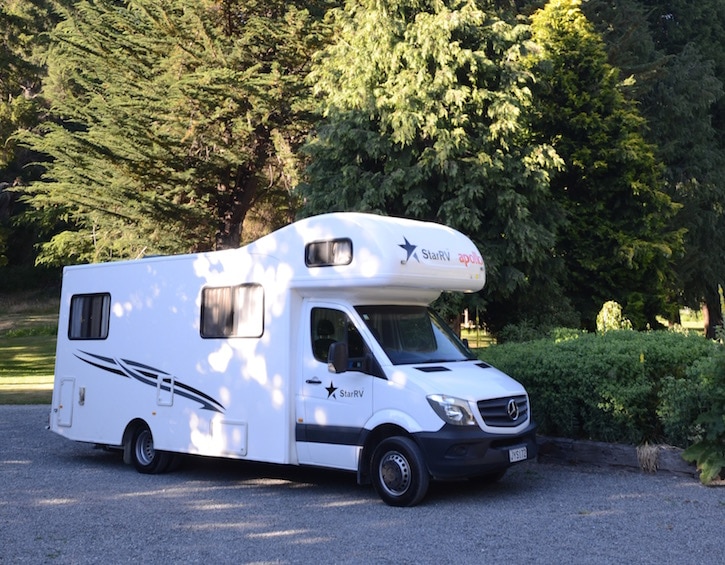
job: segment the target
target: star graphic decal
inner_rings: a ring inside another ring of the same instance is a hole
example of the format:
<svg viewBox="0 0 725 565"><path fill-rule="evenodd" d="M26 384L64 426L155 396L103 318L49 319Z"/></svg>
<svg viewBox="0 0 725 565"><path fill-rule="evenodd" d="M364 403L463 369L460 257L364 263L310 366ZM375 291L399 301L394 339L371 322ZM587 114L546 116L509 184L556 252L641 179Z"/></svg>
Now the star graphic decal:
<svg viewBox="0 0 725 565"><path fill-rule="evenodd" d="M412 244L404 237L405 244L399 244L399 246L405 250L407 254L406 262L413 256L416 260L416 261L420 262L416 252L415 251L417 246Z"/></svg>
<svg viewBox="0 0 725 565"><path fill-rule="evenodd" d="M332 397L336 398L335 392L338 390L338 387L334 387L334 385L331 380L330 386L325 388L328 392L328 398Z"/></svg>

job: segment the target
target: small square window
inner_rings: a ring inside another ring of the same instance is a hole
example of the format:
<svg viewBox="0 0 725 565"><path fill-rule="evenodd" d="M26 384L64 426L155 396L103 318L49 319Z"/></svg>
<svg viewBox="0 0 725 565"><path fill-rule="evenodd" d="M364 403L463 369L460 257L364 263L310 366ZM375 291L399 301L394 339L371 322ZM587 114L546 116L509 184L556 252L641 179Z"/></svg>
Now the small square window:
<svg viewBox="0 0 725 565"><path fill-rule="evenodd" d="M353 252L352 241L348 238L341 238L332 240L318 241L307 244L305 251L305 262L308 267L336 266L343 265L347 265L352 262Z"/></svg>
<svg viewBox="0 0 725 565"><path fill-rule="evenodd" d="M110 294L104 293L102 294L92 294L76 295L71 298L68 337L73 340L92 339L107 339L109 330L110 310Z"/></svg>

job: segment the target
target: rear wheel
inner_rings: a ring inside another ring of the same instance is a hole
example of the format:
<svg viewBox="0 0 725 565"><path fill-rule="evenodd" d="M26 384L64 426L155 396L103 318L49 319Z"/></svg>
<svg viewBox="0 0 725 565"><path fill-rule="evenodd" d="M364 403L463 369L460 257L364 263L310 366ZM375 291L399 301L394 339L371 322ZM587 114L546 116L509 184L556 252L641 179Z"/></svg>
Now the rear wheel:
<svg viewBox="0 0 725 565"><path fill-rule="evenodd" d="M131 439L131 456L133 464L138 472L146 474L155 474L162 473L167 470L172 460L172 453L159 451L154 448L153 436L149 428L145 425L141 425L135 429Z"/></svg>
<svg viewBox="0 0 725 565"><path fill-rule="evenodd" d="M414 506L422 500L427 492L430 479L420 450L413 440L406 437L396 437L383 440L374 451L371 463L371 476L373 484L380 498L387 504L393 506Z"/></svg>

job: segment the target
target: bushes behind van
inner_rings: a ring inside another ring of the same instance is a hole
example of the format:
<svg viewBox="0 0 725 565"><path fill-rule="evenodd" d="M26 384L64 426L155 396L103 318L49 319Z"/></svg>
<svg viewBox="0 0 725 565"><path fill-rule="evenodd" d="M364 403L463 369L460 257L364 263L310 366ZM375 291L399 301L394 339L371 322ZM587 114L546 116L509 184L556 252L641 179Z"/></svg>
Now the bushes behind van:
<svg viewBox="0 0 725 565"><path fill-rule="evenodd" d="M723 347L699 335L664 331L638 332L621 330L597 334L574 332L559 332L558 337L519 343L505 343L480 350L480 357L521 382L529 393L534 418L539 423L539 434L566 438L637 444L645 442L664 443L684 448L702 439L704 430L698 418L709 409L713 400L725 395L725 378L713 376L718 367L725 366L719 360L724 357Z"/></svg>

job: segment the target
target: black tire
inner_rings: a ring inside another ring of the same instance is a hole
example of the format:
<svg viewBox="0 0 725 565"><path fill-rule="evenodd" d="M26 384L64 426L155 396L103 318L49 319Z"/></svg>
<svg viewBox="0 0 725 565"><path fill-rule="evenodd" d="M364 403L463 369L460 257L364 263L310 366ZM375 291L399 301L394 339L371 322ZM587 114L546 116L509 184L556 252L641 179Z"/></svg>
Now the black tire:
<svg viewBox="0 0 725 565"><path fill-rule="evenodd" d="M423 457L416 443L408 437L397 436L383 440L374 451L371 461L370 475L376 491L382 500L390 506L405 507L415 506L423 499L428 489L430 478Z"/></svg>
<svg viewBox="0 0 725 565"><path fill-rule="evenodd" d="M135 429L131 439L131 458L134 466L137 471L144 474L157 474L165 472L171 463L173 454L166 452L155 450L152 435L150 429L144 425L140 425Z"/></svg>

